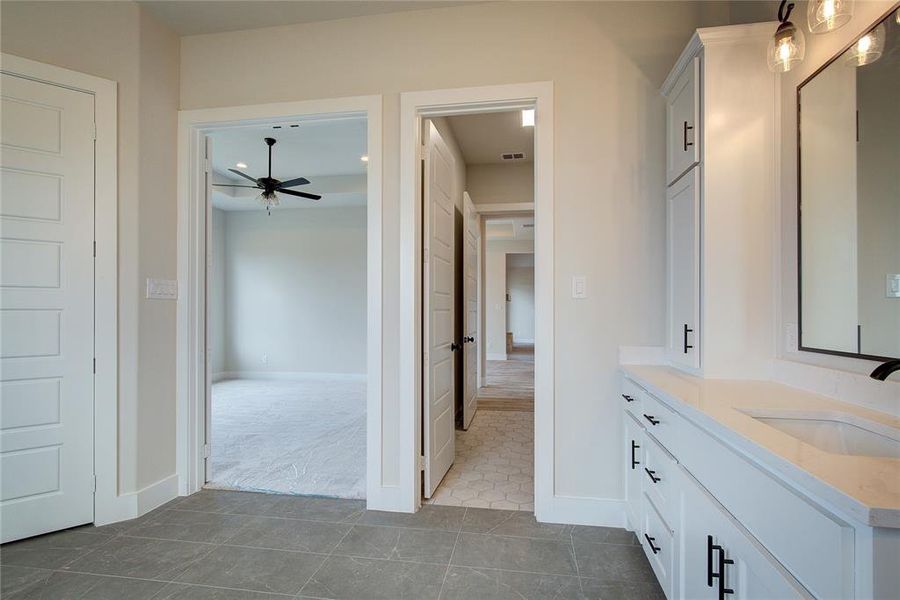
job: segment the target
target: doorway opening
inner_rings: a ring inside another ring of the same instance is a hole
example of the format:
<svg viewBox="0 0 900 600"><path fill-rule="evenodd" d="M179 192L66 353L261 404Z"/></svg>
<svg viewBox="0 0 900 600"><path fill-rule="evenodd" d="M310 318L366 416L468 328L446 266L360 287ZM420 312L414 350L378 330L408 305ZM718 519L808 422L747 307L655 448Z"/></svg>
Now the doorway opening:
<svg viewBox="0 0 900 600"><path fill-rule="evenodd" d="M435 116L421 119L421 185L423 248L422 297L423 314L423 397L422 418L424 469L421 493L426 504L534 511L534 357L535 341L534 212L521 210L523 206L534 207L534 140L533 107Z"/></svg>
<svg viewBox="0 0 900 600"><path fill-rule="evenodd" d="M213 130L207 134L207 152L211 167L207 315L210 365L206 436L209 452L205 476L207 488L255 491L361 499L366 491L366 197L367 119L358 117ZM265 188L276 184L271 196Z"/></svg>

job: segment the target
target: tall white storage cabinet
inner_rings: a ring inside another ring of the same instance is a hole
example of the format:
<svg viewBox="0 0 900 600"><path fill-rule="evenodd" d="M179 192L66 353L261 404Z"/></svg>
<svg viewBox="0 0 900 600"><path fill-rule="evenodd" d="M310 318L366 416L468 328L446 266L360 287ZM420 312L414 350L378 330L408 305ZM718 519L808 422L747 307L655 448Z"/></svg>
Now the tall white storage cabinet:
<svg viewBox="0 0 900 600"><path fill-rule="evenodd" d="M772 23L698 29L661 88L667 103L667 246L668 253L667 354L671 365L708 377L751 378L763 376L774 351L774 311L775 156L776 76L767 70L765 49L778 24Z"/></svg>

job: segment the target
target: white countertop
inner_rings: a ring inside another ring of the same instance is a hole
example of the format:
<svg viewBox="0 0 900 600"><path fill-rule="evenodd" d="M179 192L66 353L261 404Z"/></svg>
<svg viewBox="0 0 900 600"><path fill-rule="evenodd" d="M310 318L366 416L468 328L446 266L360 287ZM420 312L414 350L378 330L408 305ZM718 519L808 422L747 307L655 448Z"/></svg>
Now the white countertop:
<svg viewBox="0 0 900 600"><path fill-rule="evenodd" d="M685 417L746 452L752 452L761 462L797 484L799 488L870 526L900 528L900 459L845 455L828 453L765 424L746 414L742 410L796 411L794 416L801 416L804 410L811 415L825 411L837 411L900 429L900 418L773 382L705 379L689 375L669 367L629 365L621 367L627 375Z"/></svg>

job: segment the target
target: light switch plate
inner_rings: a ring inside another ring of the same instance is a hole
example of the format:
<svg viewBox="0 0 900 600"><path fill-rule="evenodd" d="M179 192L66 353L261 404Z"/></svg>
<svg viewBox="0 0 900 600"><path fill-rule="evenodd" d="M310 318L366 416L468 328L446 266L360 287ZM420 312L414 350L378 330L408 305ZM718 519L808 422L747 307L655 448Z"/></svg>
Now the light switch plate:
<svg viewBox="0 0 900 600"><path fill-rule="evenodd" d="M900 274L888 274L886 277L886 297L891 298L900 298Z"/></svg>
<svg viewBox="0 0 900 600"><path fill-rule="evenodd" d="M146 281L146 298L150 299L173 300L177 299L177 280L158 279L148 278Z"/></svg>
<svg viewBox="0 0 900 600"><path fill-rule="evenodd" d="M587 297L586 284L586 276L573 276L572 281L572 297L578 299L582 299Z"/></svg>

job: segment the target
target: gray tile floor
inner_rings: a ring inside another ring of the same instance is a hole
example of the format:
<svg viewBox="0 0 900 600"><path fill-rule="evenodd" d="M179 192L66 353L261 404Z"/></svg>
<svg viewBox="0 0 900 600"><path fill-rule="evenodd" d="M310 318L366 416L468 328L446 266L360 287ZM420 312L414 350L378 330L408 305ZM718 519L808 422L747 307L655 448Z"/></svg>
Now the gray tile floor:
<svg viewBox="0 0 900 600"><path fill-rule="evenodd" d="M95 600L219 600L291 598L364 599L396 598L401 599L629 599L664 598L634 534L620 529L537 523L529 512L428 505L414 515L366 511L363 501L219 491L206 491L176 500L136 520L104 527L87 526L0 546L0 594L4 600L38 599Z"/></svg>

